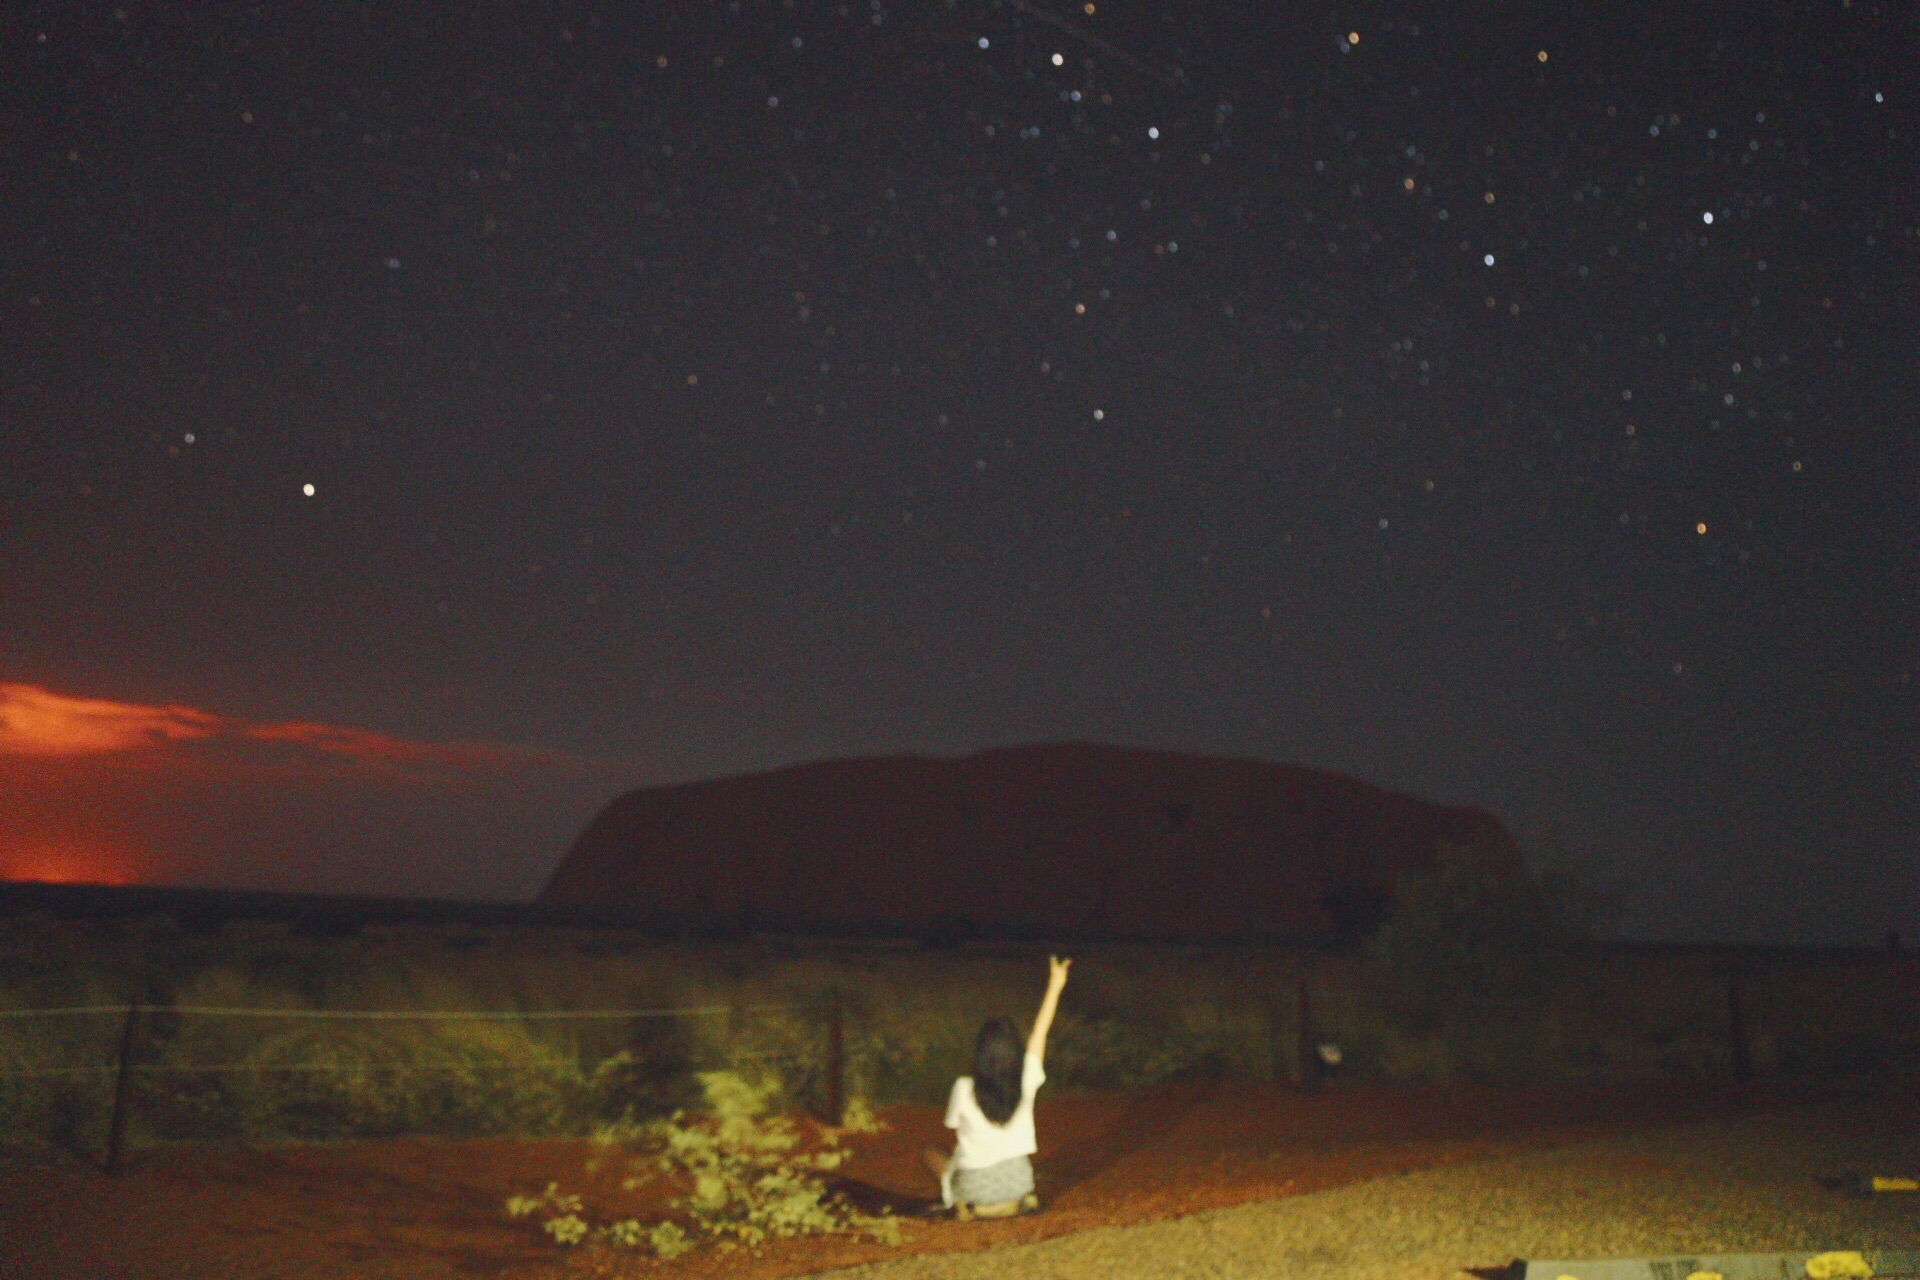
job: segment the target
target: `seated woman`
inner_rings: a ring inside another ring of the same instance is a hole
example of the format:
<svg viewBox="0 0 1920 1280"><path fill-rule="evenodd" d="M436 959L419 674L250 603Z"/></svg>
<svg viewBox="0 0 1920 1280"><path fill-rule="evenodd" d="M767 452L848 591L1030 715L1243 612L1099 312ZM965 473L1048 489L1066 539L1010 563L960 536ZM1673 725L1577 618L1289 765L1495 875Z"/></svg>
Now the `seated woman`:
<svg viewBox="0 0 1920 1280"><path fill-rule="evenodd" d="M940 1178L943 1202L961 1219L1008 1216L1038 1208L1030 1157L1037 1149L1033 1112L1035 1093L1045 1078L1043 1064L1047 1037L1072 960L1051 957L1049 984L1022 1055L1014 1024L1002 1016L986 1021L975 1040L972 1075L958 1077L953 1086L944 1123L956 1131L956 1146L950 1158L931 1148L926 1154L929 1167Z"/></svg>

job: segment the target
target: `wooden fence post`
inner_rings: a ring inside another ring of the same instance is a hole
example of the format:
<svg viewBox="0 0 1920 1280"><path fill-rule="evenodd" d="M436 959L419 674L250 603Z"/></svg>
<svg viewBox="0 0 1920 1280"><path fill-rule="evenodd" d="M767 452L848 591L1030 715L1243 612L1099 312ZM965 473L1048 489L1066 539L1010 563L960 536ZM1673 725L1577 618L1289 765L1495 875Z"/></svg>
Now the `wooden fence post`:
<svg viewBox="0 0 1920 1280"><path fill-rule="evenodd" d="M1733 1076L1738 1083L1746 1083L1752 1080L1753 1072L1749 1049L1739 983L1729 984L1728 999L1730 1054Z"/></svg>
<svg viewBox="0 0 1920 1280"><path fill-rule="evenodd" d="M106 1149L103 1163L104 1171L111 1175L119 1170L122 1159L129 1101L130 1077L130 1060L135 1041L137 1022L143 1007L137 1003L129 1006L120 1039Z"/></svg>
<svg viewBox="0 0 1920 1280"><path fill-rule="evenodd" d="M1319 1082L1321 1065L1313 1026L1308 975L1304 967L1297 981L1299 1087L1305 1090L1313 1090Z"/></svg>
<svg viewBox="0 0 1920 1280"><path fill-rule="evenodd" d="M844 1018L843 1003L840 992L836 989L830 997L826 1074L826 1122L838 1128L844 1122Z"/></svg>

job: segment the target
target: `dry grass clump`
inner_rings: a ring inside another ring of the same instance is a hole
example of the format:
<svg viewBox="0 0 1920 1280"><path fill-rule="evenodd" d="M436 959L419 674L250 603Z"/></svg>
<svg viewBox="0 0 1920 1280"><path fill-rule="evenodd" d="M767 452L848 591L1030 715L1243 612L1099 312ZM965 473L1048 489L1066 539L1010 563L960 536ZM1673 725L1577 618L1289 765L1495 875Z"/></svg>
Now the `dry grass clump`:
<svg viewBox="0 0 1920 1280"><path fill-rule="evenodd" d="M844 1132L876 1128L865 1105L855 1108L848 1128L822 1131L820 1149L804 1150L799 1126L773 1106L786 1092L777 1074L718 1071L698 1074L706 1106L697 1114L683 1111L637 1126L631 1121L603 1129L599 1137L631 1148L629 1190L655 1177L669 1176L691 1187L688 1193L672 1201L675 1217L650 1224L631 1219L592 1224L582 1199L551 1184L539 1194L510 1196L505 1206L510 1216L537 1218L541 1229L561 1245L599 1243L622 1248L646 1248L667 1259L705 1243L724 1248L756 1245L768 1239L830 1233L861 1233L892 1244L901 1240L898 1219L864 1214L829 1197L823 1174L837 1168L847 1154L839 1145Z"/></svg>

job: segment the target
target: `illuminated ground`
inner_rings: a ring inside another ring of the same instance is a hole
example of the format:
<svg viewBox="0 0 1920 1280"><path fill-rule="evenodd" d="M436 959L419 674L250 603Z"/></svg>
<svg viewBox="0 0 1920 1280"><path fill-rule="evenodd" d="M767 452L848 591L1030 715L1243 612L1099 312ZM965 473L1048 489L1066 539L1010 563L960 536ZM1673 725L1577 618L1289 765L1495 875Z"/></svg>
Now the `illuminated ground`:
<svg viewBox="0 0 1920 1280"><path fill-rule="evenodd" d="M590 1152L579 1144L391 1143L244 1151L144 1153L116 1180L67 1161L18 1158L0 1163L0 1274L59 1280L182 1278L377 1280L614 1275L781 1277L865 1263L857 1278L1280 1276L1438 1280L1460 1267L1532 1257L1839 1247L1917 1247L1920 1207L1913 1198L1847 1199L1820 1188L1813 1175L1920 1163L1915 1100L1875 1098L1795 1106L1698 1092L1526 1093L1335 1087L1310 1097L1245 1085L1192 1085L1140 1095L1058 1094L1041 1107L1043 1214L1003 1223L919 1223L900 1249L840 1239L782 1243L752 1256L699 1251L670 1267L625 1255L562 1251L500 1212L505 1195L556 1180L587 1195L590 1214L616 1218L648 1207L618 1190L619 1168L582 1171ZM940 1128L931 1108L892 1111L893 1130L863 1148L850 1173L898 1193L925 1192L916 1153Z"/></svg>

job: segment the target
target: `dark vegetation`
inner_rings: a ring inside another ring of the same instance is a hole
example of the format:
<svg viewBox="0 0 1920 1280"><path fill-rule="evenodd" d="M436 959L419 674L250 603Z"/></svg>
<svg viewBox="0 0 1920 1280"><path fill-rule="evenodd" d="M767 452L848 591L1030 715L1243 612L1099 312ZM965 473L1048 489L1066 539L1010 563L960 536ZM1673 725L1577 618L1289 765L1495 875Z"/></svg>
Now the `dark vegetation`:
<svg viewBox="0 0 1920 1280"><path fill-rule="evenodd" d="M257 1142L406 1134L587 1134L699 1103L698 1071L731 1070L776 1083L784 1106L822 1110L833 1090L829 1026L840 1011L842 1096L863 1102L938 1101L985 1017L1031 1007L1045 947L981 936L965 921L917 938L660 937L506 904L419 904L155 890L80 890L8 885L0 899L0 1011L109 1006L109 1012L0 1018L0 1142L58 1144L91 1154L106 1146L116 1072L125 1064L128 1144L235 1139ZM1566 881L1514 873L1469 846L1445 847L1431 870L1405 876L1373 925L1317 946L1078 944L1075 988L1057 1023L1048 1072L1059 1087L1129 1088L1196 1073L1312 1083L1312 1046L1337 1042L1346 1077L1510 1082L1745 1077L1826 1085L1912 1079L1920 1069L1920 968L1908 952L1633 946L1596 938L1597 899ZM364 1020L262 1015L370 1011L507 1013L510 1017ZM576 1019L533 1015L588 1010L699 1010L674 1016ZM112 1006L152 1004L131 1026Z"/></svg>

